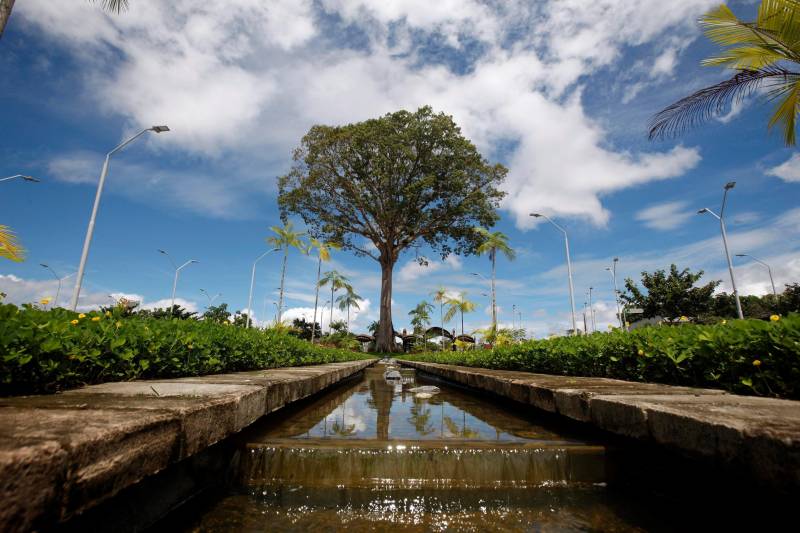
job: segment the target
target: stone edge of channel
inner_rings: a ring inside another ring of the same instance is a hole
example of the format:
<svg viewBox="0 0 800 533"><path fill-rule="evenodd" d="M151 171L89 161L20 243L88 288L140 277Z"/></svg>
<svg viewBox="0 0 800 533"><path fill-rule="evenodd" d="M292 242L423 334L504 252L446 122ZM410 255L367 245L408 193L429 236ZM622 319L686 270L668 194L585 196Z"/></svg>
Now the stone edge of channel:
<svg viewBox="0 0 800 533"><path fill-rule="evenodd" d="M781 490L800 491L800 402L796 401L735 395L718 390L683 387L598 378L587 378L484 369L402 360L400 363L469 387L485 391L584 423L590 424L610 433L651 442L697 457L705 458L716 464L746 470L756 481Z"/></svg>
<svg viewBox="0 0 800 533"><path fill-rule="evenodd" d="M0 519L2 531L25 531L44 528L68 519L111 497L121 490L240 431L264 415L318 392L370 366L376 359L166 380L106 383L54 395L0 398Z"/></svg>

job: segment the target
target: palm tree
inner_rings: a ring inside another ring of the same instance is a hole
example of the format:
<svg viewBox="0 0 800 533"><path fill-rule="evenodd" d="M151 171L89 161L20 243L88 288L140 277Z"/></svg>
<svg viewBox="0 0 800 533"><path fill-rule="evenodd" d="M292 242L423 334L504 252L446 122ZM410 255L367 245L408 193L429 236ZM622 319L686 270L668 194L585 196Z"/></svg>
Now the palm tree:
<svg viewBox="0 0 800 533"><path fill-rule="evenodd" d="M321 287L330 284L331 288L331 306L329 326L329 335L332 330L331 325L333 321L333 304L335 301L334 295L336 290L347 288L352 289L347 278L334 269L325 273L318 283L318 286Z"/></svg>
<svg viewBox="0 0 800 533"><path fill-rule="evenodd" d="M314 343L316 327L315 328L318 304L321 270L322 261L326 262L330 260L330 255L331 251L340 249L341 247L338 243L330 242L324 242L314 238L310 238L310 243L309 250L316 248L318 251L318 267L317 278L315 288L315 297L314 314L311 341L312 345Z"/></svg>
<svg viewBox="0 0 800 533"><path fill-rule="evenodd" d="M277 317L277 323L281 323L282 315L285 278L289 249L293 247L306 254L305 243L300 239L306 233L294 231L292 221L287 221L283 227L275 226L269 228L277 235L266 238L266 242L273 247L283 249L284 253L283 259Z"/></svg>
<svg viewBox="0 0 800 533"><path fill-rule="evenodd" d="M767 89L766 98L777 103L768 124L769 128L781 123L784 141L787 146L794 146L796 141L796 119L800 106L800 0L762 0L755 22L740 21L724 3L713 9L700 19L700 23L709 39L722 48L721 54L703 60L702 65L723 67L735 72L732 78L698 91L672 104L655 115L651 121L649 135L650 139L675 136L724 112L730 105L738 103L761 88Z"/></svg>
<svg viewBox="0 0 800 533"><path fill-rule="evenodd" d="M9 227L4 225L0 225L0 256L16 262L21 262L24 258L24 250L18 242L15 235Z"/></svg>
<svg viewBox="0 0 800 533"><path fill-rule="evenodd" d="M89 0L94 3L100 2L102 9L106 10L106 11L119 13L128 9L129 4L128 0ZM0 0L0 38L2 35L12 11L15 1L16 0Z"/></svg>
<svg viewBox="0 0 800 533"><path fill-rule="evenodd" d="M346 330L349 334L350 307L360 310L359 301L363 299L354 292L351 286L347 284L345 293L337 298L339 309L343 311L346 309L347 313Z"/></svg>
<svg viewBox="0 0 800 533"><path fill-rule="evenodd" d="M443 306L446 300L447 296L447 289L441 285L437 290L431 293L431 295L435 302L439 303L440 309L440 326L442 334L444 330L444 323ZM441 343L441 347L444 351L444 344L445 340L444 335L441 335L442 338Z"/></svg>
<svg viewBox="0 0 800 533"><path fill-rule="evenodd" d="M492 263L491 288L492 304L492 329L496 331L497 323L496 288L496 258L498 250L502 253L510 260L514 260L515 256L515 252L508 244L508 236L499 231L491 233L488 229L478 226L475 230L483 240L476 250L479 255L489 254L489 257Z"/></svg>
<svg viewBox="0 0 800 533"><path fill-rule="evenodd" d="M456 313L460 312L461 318L461 335L464 335L464 313L473 312L477 304L466 299L466 293L462 292L457 297L447 297L444 303L448 306L448 310L444 317L444 320L449 322L455 315Z"/></svg>
<svg viewBox="0 0 800 533"><path fill-rule="evenodd" d="M422 332L423 338L423 346L427 348L426 327L430 322L430 312L434 310L434 306L426 301L424 300L408 313L411 318L411 324L415 333Z"/></svg>

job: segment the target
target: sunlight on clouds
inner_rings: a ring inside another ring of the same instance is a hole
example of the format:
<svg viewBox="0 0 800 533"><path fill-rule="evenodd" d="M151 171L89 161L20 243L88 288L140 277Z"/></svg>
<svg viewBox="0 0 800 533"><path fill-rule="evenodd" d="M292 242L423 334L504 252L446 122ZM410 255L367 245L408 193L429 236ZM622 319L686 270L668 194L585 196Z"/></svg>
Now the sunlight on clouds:
<svg viewBox="0 0 800 533"><path fill-rule="evenodd" d="M72 50L83 66L82 75L99 108L127 118L132 127L164 122L174 129L169 135L147 144L154 150L175 149L210 159L228 158L249 163L249 168L286 168L292 148L313 123L344 123L427 104L453 115L464 131L490 159L500 145L515 144L507 162L510 169L505 207L514 215L519 228L531 227L530 209L585 218L600 226L610 218L600 199L603 194L650 181L679 176L699 163L698 149L679 146L663 152L633 153L612 147L607 134L584 110L581 83L600 68L613 68L625 49L671 36L696 35L693 20L714 2L703 0L629 2L609 0L590 3L574 0L541 3L509 2L492 6L481 2L394 2L347 0L261 2L256 0L162 2L137 0L125 14L111 17L77 2L64 5L46 0L29 0L18 5L17 16ZM252 171L226 177L225 191L203 182L197 187L177 185L169 194L189 208L213 216L232 216L256 186ZM486 47L476 56L453 58L450 63L426 55L425 46L440 36L457 56L465 39L477 39ZM322 34L321 16L340 20L365 34L368 44L357 48L338 34ZM678 52L674 43L652 63L657 74L674 69ZM394 35L400 35L407 53L398 54ZM60 161L64 174L77 175L79 170ZM206 205L215 194L227 195L228 201ZM170 179L178 184L192 177L172 174Z"/></svg>

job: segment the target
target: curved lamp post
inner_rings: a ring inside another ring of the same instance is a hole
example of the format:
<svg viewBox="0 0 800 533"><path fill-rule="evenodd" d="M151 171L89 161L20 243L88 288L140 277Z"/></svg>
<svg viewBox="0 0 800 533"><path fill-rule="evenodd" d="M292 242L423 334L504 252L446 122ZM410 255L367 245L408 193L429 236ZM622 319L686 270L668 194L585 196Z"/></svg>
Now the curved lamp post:
<svg viewBox="0 0 800 533"><path fill-rule="evenodd" d="M736 254L736 257L748 257L754 261L762 265L767 268L772 288L773 294L777 298L777 293L773 277L771 268L768 264L763 261L756 258L748 254Z"/></svg>
<svg viewBox="0 0 800 533"><path fill-rule="evenodd" d="M223 294L222 293L218 293L212 297L210 295L206 290L201 288L200 291L202 293L206 296L209 301L207 308L207 309L212 306L214 301L219 297Z"/></svg>
<svg viewBox="0 0 800 533"><path fill-rule="evenodd" d="M58 286L54 302L54 305L50 308L57 307L62 286L62 282L75 274L73 273L63 277L59 277L57 273L47 264L42 263L39 265L48 270L52 273L54 278L58 281Z"/></svg>
<svg viewBox="0 0 800 533"><path fill-rule="evenodd" d="M170 313L172 313L175 305L176 288L180 271L181 270L190 264L195 263L200 263L196 260L189 260L184 263L178 267L174 262L167 252L161 249L156 250L162 254L166 256L172 265L175 269L171 300L171 304Z"/></svg>
<svg viewBox="0 0 800 533"><path fill-rule="evenodd" d="M737 310L738 318L743 319L743 314L738 292L735 281L733 266L728 246L727 239L726 228L724 222L724 211L726 204L728 191L734 188L736 183L735 181L730 181L724 187L724 191L722 204L719 215L708 208L699 209L698 214L702 214L706 213L710 214L719 220L723 242L725 252L733 291Z"/></svg>
<svg viewBox="0 0 800 533"><path fill-rule="evenodd" d="M84 243L71 302L71 308L74 312L77 307L85 268L87 260L100 201L105 181L108 171L111 156L125 147L143 135L148 132L153 132L158 133L170 131L168 126L155 126L143 130L120 144L109 152L106 156L102 169L91 214Z"/></svg>
<svg viewBox="0 0 800 533"><path fill-rule="evenodd" d="M249 328L251 323L252 311L252 301L256 268L257 263L263 258L270 253L280 250L280 248L273 248L263 253L253 262L251 276L251 280L248 299L248 309L247 328Z"/></svg>
<svg viewBox="0 0 800 533"><path fill-rule="evenodd" d="M564 236L569 285L569 291L571 311L572 331L573 335L577 334L576 323L576 315L574 299L574 294L572 270L570 258L570 254L568 236L566 230L557 224L547 216L539 213L531 213L528 215L537 218L543 218L549 222L560 231L562 232Z"/></svg>
<svg viewBox="0 0 800 533"><path fill-rule="evenodd" d="M0 182L7 181L15 179L22 179L25 181L38 183L40 180L34 177L27 175L18 174L16 175L15 175L3 178L0 178Z"/></svg>

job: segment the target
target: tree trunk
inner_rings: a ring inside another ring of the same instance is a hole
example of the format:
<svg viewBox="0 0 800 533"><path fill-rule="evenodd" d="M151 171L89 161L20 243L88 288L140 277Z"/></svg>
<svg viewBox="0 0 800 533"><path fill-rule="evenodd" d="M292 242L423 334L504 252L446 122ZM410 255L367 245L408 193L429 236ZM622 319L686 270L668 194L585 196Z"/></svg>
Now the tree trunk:
<svg viewBox="0 0 800 533"><path fill-rule="evenodd" d="M278 310L276 320L276 325L281 323L282 319L283 298L284 292L284 285L285 277L288 255L288 245L285 250L283 261L281 279L279 299L278 306Z"/></svg>
<svg viewBox="0 0 800 533"><path fill-rule="evenodd" d="M441 326L440 324L441 330L441 350L444 351L445 343L444 327L443 312L443 302L440 302L440 318Z"/></svg>
<svg viewBox="0 0 800 533"><path fill-rule="evenodd" d="M318 266L318 270L316 283L315 288L315 297L314 314L312 324L312 328L311 343L314 344L316 325L317 309L318 305L319 293L319 282L321 274L321 270L322 256L320 255Z"/></svg>
<svg viewBox="0 0 800 533"><path fill-rule="evenodd" d="M15 0L0 0L0 38L2 38L3 33L11 13Z"/></svg>
<svg viewBox="0 0 800 533"><path fill-rule="evenodd" d="M394 262L391 258L381 257L381 272L382 278L381 285L379 326L376 338L376 350L380 352L389 352L394 351L394 334L391 310L392 286L392 277Z"/></svg>
<svg viewBox="0 0 800 533"><path fill-rule="evenodd" d="M330 311L329 330L329 335L332 335L333 310L334 303L335 285L335 283L332 279L331 284L331 307Z"/></svg>

